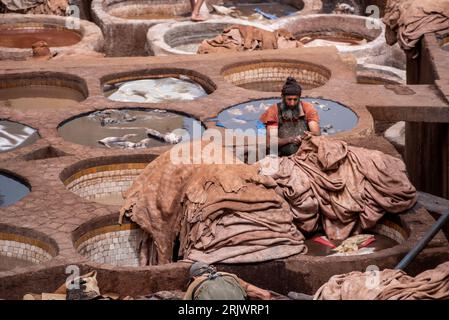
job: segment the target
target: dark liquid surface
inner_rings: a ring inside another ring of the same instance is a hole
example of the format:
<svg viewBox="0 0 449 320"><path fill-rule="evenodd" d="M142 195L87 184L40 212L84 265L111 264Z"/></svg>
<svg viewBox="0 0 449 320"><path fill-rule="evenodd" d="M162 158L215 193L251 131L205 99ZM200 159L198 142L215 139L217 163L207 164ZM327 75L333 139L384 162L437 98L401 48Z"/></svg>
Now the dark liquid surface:
<svg viewBox="0 0 449 320"><path fill-rule="evenodd" d="M20 182L13 178L0 172L0 207L8 206L18 201L30 192L29 188Z"/></svg>
<svg viewBox="0 0 449 320"><path fill-rule="evenodd" d="M97 141L109 137L121 137L127 134L135 134L138 135L127 140L135 143L144 139L149 138L146 133L146 128L150 128L158 131L164 134L169 133L176 129L185 129L192 137L194 133L194 123L201 128L200 122L192 118L168 112L146 111L141 111L129 110L127 113L138 118L134 121L117 124L101 125L100 121L85 116L77 118L66 123L58 129L59 133L64 139L78 144L96 147L105 147ZM155 139L151 139L151 144L147 147L156 147L168 144Z"/></svg>
<svg viewBox="0 0 449 320"><path fill-rule="evenodd" d="M280 99L264 99L260 100L256 100L234 106L219 113L216 119L211 119L217 122L217 125L230 129L238 129L245 130L250 129L256 132L261 126L259 119L261 115L265 112L266 108L280 101ZM320 125L323 135L330 135L349 130L353 128L357 125L358 119L357 115L350 109L336 102L323 99L301 98L303 101L312 102L320 117ZM266 133L262 131L264 135Z"/></svg>
<svg viewBox="0 0 449 320"><path fill-rule="evenodd" d="M33 143L39 139L39 136L36 130L27 126L22 125L22 124L5 120L0 120L0 153L9 151L19 147L27 146Z"/></svg>
<svg viewBox="0 0 449 320"><path fill-rule="evenodd" d="M74 31L62 29L54 29L50 28L46 29L23 29L17 28L19 29L4 29L0 30L0 47L31 49L31 45L39 41L44 41L51 47L60 47L73 45L81 41L81 36Z"/></svg>
<svg viewBox="0 0 449 320"><path fill-rule="evenodd" d="M71 88L48 85L43 86L39 85L33 85L31 86L0 89L0 101L3 101L6 106L11 108L23 110L50 109L73 106L78 102L82 101L85 99L84 95L80 92Z"/></svg>

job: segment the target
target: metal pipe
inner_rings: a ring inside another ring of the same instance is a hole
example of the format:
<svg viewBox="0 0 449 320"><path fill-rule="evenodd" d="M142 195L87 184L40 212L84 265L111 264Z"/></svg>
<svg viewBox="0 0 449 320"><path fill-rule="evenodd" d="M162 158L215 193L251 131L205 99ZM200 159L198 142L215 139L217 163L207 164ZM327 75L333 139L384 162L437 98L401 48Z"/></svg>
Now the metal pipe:
<svg viewBox="0 0 449 320"><path fill-rule="evenodd" d="M449 219L449 209L446 209L442 214L439 219L435 222L429 230L407 254L395 267L396 270L402 270L406 268L413 260L427 245L441 229L446 223Z"/></svg>

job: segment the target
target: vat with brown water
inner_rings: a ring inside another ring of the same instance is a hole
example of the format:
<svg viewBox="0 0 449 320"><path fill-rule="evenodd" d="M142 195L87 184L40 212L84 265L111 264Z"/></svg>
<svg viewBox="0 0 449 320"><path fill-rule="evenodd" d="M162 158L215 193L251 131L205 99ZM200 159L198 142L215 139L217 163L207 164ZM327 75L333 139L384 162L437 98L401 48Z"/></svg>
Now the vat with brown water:
<svg viewBox="0 0 449 320"><path fill-rule="evenodd" d="M358 35L346 33L332 32L327 33L315 33L303 34L298 38L306 47L309 46L337 45L342 46L355 46L365 44L370 41L370 40Z"/></svg>
<svg viewBox="0 0 449 320"><path fill-rule="evenodd" d="M0 34L0 47L17 48L26 49L31 47L33 43L40 41L44 41L51 47L58 47L71 46L81 41L81 35L74 31L62 28L51 27L45 28L47 27L39 28L30 27L28 28L2 28Z"/></svg>
<svg viewBox="0 0 449 320"><path fill-rule="evenodd" d="M24 111L40 109L51 109L71 106L85 99L85 97L83 93L77 90L67 87L51 85L31 85L26 87L18 86L20 87L4 88L0 89L0 103L3 102L8 107Z"/></svg>
<svg viewBox="0 0 449 320"><path fill-rule="evenodd" d="M99 111L78 117L65 122L60 126L58 130L60 134L64 139L78 144L97 147L136 149L163 146L168 144L167 142L147 134L147 129L152 129L164 134L176 133L184 141L201 134L203 128L200 122L194 118L163 110L135 110L129 109L115 110Z"/></svg>

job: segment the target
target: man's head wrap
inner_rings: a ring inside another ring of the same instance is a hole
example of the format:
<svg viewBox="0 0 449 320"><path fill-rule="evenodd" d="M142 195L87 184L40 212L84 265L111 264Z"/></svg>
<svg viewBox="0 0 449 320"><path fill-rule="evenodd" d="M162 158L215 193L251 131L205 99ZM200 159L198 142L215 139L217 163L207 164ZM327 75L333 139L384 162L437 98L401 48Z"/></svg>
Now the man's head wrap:
<svg viewBox="0 0 449 320"><path fill-rule="evenodd" d="M301 86L297 83L296 79L292 77L288 77L282 89L282 95L285 96L295 95L300 96L302 91L302 90Z"/></svg>

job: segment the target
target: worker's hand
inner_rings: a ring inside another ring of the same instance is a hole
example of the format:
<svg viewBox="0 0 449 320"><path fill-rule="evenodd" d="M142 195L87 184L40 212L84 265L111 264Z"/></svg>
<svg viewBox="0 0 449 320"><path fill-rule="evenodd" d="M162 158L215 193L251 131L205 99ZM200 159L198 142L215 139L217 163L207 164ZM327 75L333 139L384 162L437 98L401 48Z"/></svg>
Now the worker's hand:
<svg viewBox="0 0 449 320"><path fill-rule="evenodd" d="M295 136L297 137L292 137L291 140L290 144L291 143L299 145L301 144L302 140L301 136Z"/></svg>

